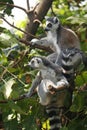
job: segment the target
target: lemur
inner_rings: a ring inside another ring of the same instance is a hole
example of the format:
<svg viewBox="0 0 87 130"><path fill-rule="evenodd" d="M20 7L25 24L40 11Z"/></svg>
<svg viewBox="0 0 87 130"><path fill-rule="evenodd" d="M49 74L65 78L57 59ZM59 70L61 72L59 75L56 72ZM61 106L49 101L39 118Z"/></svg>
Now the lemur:
<svg viewBox="0 0 87 130"><path fill-rule="evenodd" d="M66 79L63 75L62 73L62 69L61 66L55 64L48 60L47 58L38 56L39 57L33 57L29 63L27 64L34 69L35 69L39 70L39 72L36 77L33 83L31 88L30 89L28 94L27 95L29 98L32 94L32 93L37 86L42 82L45 84L45 82L49 82L46 84L50 84L51 83L55 89L57 86L59 90L59 86L62 86L60 87L64 86L64 87L69 85Z"/></svg>
<svg viewBox="0 0 87 130"><path fill-rule="evenodd" d="M58 61L57 64L54 64L56 59L55 57L53 62L53 59L51 63L51 58L49 61L49 59L44 57L40 57L40 56L32 58L28 65L33 68L36 69L40 70L34 81L32 86L28 94L29 98L31 96L33 91L35 88L35 84L37 84L36 87L39 83L40 85L41 80L43 80L43 78L44 78L51 81L55 84L58 85L56 84L58 81L58 84L66 78L69 83L72 80L74 80L74 75L76 71L77 67L78 69L81 64L82 64L87 67L87 57L84 52L83 52L80 50L76 48L68 48L70 49L66 49L62 51ZM63 80L60 80L60 82L59 81L60 76Z"/></svg>
<svg viewBox="0 0 87 130"><path fill-rule="evenodd" d="M49 116L49 117L51 128L56 128L57 126L57 125L61 126L60 123L60 117L58 115L53 115L54 112L54 114L57 112L59 113L59 109L57 109L64 106L62 105L66 106L64 102L66 99L67 92L69 95L70 100L72 100L72 93L73 89L71 83L74 82L75 71L79 66L79 65L83 63L87 65L87 56L84 62L83 59L84 53L80 50L76 48L71 48L69 49L65 49L62 53L60 59L61 59L58 64L60 65L56 65L47 59L48 58L42 57L36 57L32 58L30 62L29 61L29 66L30 66L35 69L38 69L39 71L39 72L30 89L26 96L29 97L31 96L35 88L37 88L37 92L40 99L40 103L45 106L46 106L46 110ZM50 115L51 114L52 114L51 116L54 116L55 118L50 117ZM55 123L51 124L54 120ZM71 88L70 87L71 84ZM55 122L56 120L57 122ZM58 124L56 123L58 122Z"/></svg>
<svg viewBox="0 0 87 130"><path fill-rule="evenodd" d="M47 58L43 57L33 57L29 63L28 65L34 69L38 69L39 71L38 76L36 78L38 77L37 81L36 79L35 79L29 91L26 96L29 97L30 97L32 92L33 92L36 87L37 89L37 93L40 99L40 101L41 105L45 106L47 114L48 114L48 116L50 124L51 130L57 129L58 130L61 128L61 119L60 115L61 113L61 109L59 108L63 107L67 94L68 89L69 85L69 84L67 80L63 75L62 72L62 68L58 65L56 65L48 60Z"/></svg>
<svg viewBox="0 0 87 130"><path fill-rule="evenodd" d="M53 17L49 18L51 17L46 17L46 25L45 30L47 34L47 37L41 38L40 40L36 39L32 39L32 41L31 41L33 45L36 44L45 45L43 46L49 47L54 51L52 52L56 52L57 54L56 61L57 63L58 57L62 49L70 48L71 47L80 48L80 43L78 38L76 34L71 29L65 28L62 26L58 18L57 17ZM54 54L51 55L49 56L53 58Z"/></svg>

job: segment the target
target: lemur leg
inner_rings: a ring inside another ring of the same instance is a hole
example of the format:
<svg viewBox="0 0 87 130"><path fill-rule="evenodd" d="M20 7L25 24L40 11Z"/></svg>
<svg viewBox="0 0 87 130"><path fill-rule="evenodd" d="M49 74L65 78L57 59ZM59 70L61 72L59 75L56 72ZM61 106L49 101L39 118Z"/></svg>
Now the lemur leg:
<svg viewBox="0 0 87 130"><path fill-rule="evenodd" d="M58 84L54 84L54 83L50 81L48 85L47 83L47 87L50 93L53 94L56 92L60 91L68 87L69 87L69 85L68 81L64 78L65 79L61 79L61 80L56 83Z"/></svg>
<svg viewBox="0 0 87 130"><path fill-rule="evenodd" d="M57 89L56 87L57 91L61 90L60 91L64 89L69 87L69 85L68 81L64 78L65 79L61 79L58 83L57 81Z"/></svg>
<svg viewBox="0 0 87 130"><path fill-rule="evenodd" d="M41 75L39 74L41 73L39 73L34 80L31 87L30 87L29 91L25 96L29 98L30 97L31 97L34 91L40 83L42 79Z"/></svg>

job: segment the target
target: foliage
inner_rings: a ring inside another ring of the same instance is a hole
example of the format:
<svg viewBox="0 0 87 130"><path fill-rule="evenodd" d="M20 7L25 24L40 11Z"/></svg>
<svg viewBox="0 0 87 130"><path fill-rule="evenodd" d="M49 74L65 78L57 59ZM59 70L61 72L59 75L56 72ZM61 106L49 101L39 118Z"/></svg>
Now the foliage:
<svg viewBox="0 0 87 130"><path fill-rule="evenodd" d="M11 10L12 12L13 7L10 6L10 7L7 5L3 5L5 4L1 5L3 4L0 5L0 10L4 11L3 12L3 15L8 14L6 15L11 15ZM13 4L13 0L2 0L4 1L0 0L0 2L8 3L9 4ZM8 9L8 7L9 7L9 8Z"/></svg>
<svg viewBox="0 0 87 130"><path fill-rule="evenodd" d="M46 123L48 124L48 120L47 122L45 122L45 116L44 109L39 103L37 95L34 96L30 99L16 100L15 102L11 99L17 99L23 94L28 91L28 90L31 85L34 78L36 74L36 71L32 71L32 69L25 65L28 63L29 59L35 55L48 55L45 52L37 49L31 49L30 47L23 44L18 40L22 35L18 33L20 32L15 32L14 34L10 31L5 28L7 27L0 27L0 112L1 110L3 116L4 126L6 130L20 130L18 129L27 130L35 130L39 129L37 127L38 123L36 123L36 119L40 119L43 123L43 127L46 127ZM87 17L87 5L86 1L82 6L81 2L84 0L79 1L79 0L74 1L72 0L58 0L60 1L54 0L53 5L53 10L57 16L58 16L64 26L68 26L75 31L78 35L81 42L81 47L86 53L87 49L87 23L86 25ZM86 130L87 128L87 90L85 91L81 91L81 86L83 87L87 82L87 71L83 70L79 75L78 74L75 81L76 83L76 90L74 91L73 98L73 103L69 110L72 112L77 113L75 117L71 120L68 126L64 126L61 130ZM13 7L8 7L8 5L0 5L0 10L2 13L4 17L5 15L6 14L11 15L11 12ZM0 2L4 2L6 3L13 4L13 0L0 0ZM40 27L38 30L37 35L41 35L41 33L44 33L42 28ZM22 22L20 27L24 27L25 26L25 22ZM50 10L47 15L52 15L52 11ZM2 102L7 100L7 103ZM43 20L43 24L44 26L44 22Z"/></svg>

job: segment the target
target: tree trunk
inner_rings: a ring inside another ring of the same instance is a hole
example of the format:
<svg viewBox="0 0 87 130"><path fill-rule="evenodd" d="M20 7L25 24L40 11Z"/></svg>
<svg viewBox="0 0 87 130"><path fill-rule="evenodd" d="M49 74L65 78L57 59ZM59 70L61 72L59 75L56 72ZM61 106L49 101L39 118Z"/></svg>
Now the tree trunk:
<svg viewBox="0 0 87 130"><path fill-rule="evenodd" d="M48 11L52 4L53 0L43 0L31 11L29 11L28 15L29 21L26 26L26 30L25 28L26 32L27 32L31 34L35 35L39 26L39 22L35 21L37 22L33 22L36 20L42 21L44 17ZM26 34L25 34L24 38L28 41L30 41L33 37Z"/></svg>

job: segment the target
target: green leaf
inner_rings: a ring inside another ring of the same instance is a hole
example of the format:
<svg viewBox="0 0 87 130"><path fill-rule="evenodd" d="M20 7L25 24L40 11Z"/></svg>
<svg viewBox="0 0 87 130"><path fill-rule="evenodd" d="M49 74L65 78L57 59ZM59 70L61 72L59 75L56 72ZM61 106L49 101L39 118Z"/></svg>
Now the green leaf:
<svg viewBox="0 0 87 130"><path fill-rule="evenodd" d="M0 64L6 64L7 63L7 59L6 55L2 54L1 56L0 54Z"/></svg>
<svg viewBox="0 0 87 130"><path fill-rule="evenodd" d="M18 130L19 128L18 127L18 123L17 118L13 118L15 119L12 119L6 122L4 122L4 126L5 130Z"/></svg>
<svg viewBox="0 0 87 130"><path fill-rule="evenodd" d="M4 14L11 15L11 12L14 7L14 6L5 5L4 12L3 10ZM13 0L4 0L1 2L4 2L10 4L14 4Z"/></svg>
<svg viewBox="0 0 87 130"><path fill-rule="evenodd" d="M78 118L73 120L72 119L72 123L71 121L68 126L68 130L87 130L87 124L86 126L87 120L84 119L86 118Z"/></svg>
<svg viewBox="0 0 87 130"><path fill-rule="evenodd" d="M24 115L27 115L27 113L22 110L17 104L18 103L12 102L14 101L9 101L8 104L9 106L12 110Z"/></svg>
<svg viewBox="0 0 87 130"><path fill-rule="evenodd" d="M2 87L2 92L3 92L6 99L8 99L9 98L12 91L12 87L15 82L13 78L7 81L5 81L5 84L3 89Z"/></svg>
<svg viewBox="0 0 87 130"><path fill-rule="evenodd" d="M85 100L87 97L87 92L81 92L79 93L75 94L77 95L73 95L75 96L73 102L72 106L70 108L71 111L75 112L79 112L83 110L84 110L86 102L86 100Z"/></svg>
<svg viewBox="0 0 87 130"><path fill-rule="evenodd" d="M70 130L68 128L64 126L64 127L59 130Z"/></svg>

